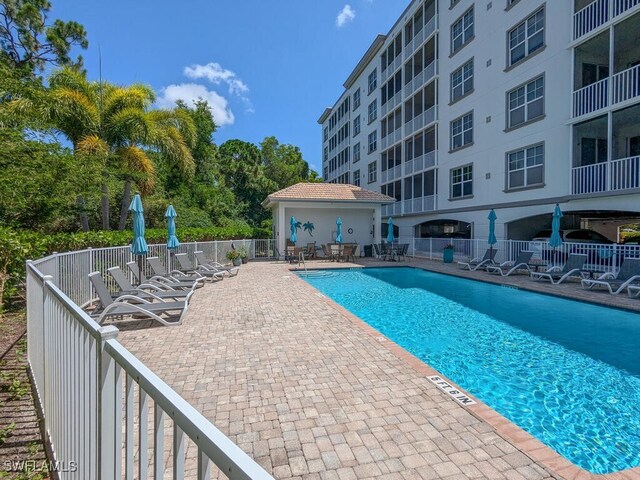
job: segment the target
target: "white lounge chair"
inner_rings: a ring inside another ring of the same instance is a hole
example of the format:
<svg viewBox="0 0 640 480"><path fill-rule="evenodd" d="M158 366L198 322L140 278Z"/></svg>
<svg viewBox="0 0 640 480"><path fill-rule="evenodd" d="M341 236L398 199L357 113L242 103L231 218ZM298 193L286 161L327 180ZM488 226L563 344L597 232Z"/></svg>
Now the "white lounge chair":
<svg viewBox="0 0 640 480"><path fill-rule="evenodd" d="M458 262L458 268L463 269L467 269L471 271L475 271L481 268L494 264L494 259L498 249L488 248L483 257L478 257L474 258L467 262Z"/></svg>
<svg viewBox="0 0 640 480"><path fill-rule="evenodd" d="M180 271L188 274L192 273L196 275L200 275L204 277L209 278L213 281L223 280L224 276L222 272L210 270L198 265L199 266L193 266L189 260L188 256L185 252L180 254L176 254L175 257L178 261L180 265Z"/></svg>
<svg viewBox="0 0 640 480"><path fill-rule="evenodd" d="M156 284L146 283L141 284L136 287L133 286L123 271L118 267L112 267L107 270L108 274L112 277L120 289L116 296L126 295L126 294L139 296L143 298L149 297L162 300L166 299L183 300L188 297L193 289L187 290L177 290L172 288L168 285L162 286Z"/></svg>
<svg viewBox="0 0 640 480"><path fill-rule="evenodd" d="M531 271L529 264L534 252L530 251L521 251L516 260L512 262L510 261L504 262L497 266L492 266L490 265L486 267L486 271L490 273L499 274L502 276L509 276L515 272L525 270L530 273Z"/></svg>
<svg viewBox="0 0 640 480"><path fill-rule="evenodd" d="M156 276L166 277L173 281L179 282L194 281L206 281L207 277L204 276L197 273L189 274L176 269L175 269L170 272L169 273L158 257L147 257L147 262Z"/></svg>
<svg viewBox="0 0 640 480"><path fill-rule="evenodd" d="M153 301L133 295L123 295L115 299L113 299L102 277L100 272L92 272L89 276L90 280L94 287L98 296L101 308L90 314L98 323L102 323L106 318L120 317L143 316L156 321L167 326L171 326L180 325L188 307L188 302L193 292L183 301L176 301L168 302L161 300Z"/></svg>
<svg viewBox="0 0 640 480"><path fill-rule="evenodd" d="M617 276L610 272L605 273L596 279L583 279L581 282L584 289L592 289L595 287L602 287L607 289L610 294L616 295L622 292L630 286L636 284L640 284L640 259L636 258L624 258Z"/></svg>
<svg viewBox="0 0 640 480"><path fill-rule="evenodd" d="M203 268L208 270L226 273L229 276L236 276L240 269L240 267L234 266L226 266L214 261L211 261L207 259L203 251L195 251L195 255L198 266L202 266Z"/></svg>
<svg viewBox="0 0 640 480"><path fill-rule="evenodd" d="M146 283L155 284L162 287L169 287L173 289L190 290L202 287L207 279L201 278L194 280L177 280L171 277L160 275L154 275L150 277L141 279L139 277L139 269L138 264L134 261L127 262L127 266L138 283Z"/></svg>
<svg viewBox="0 0 640 480"><path fill-rule="evenodd" d="M587 254L570 254L563 267L555 266L550 268L545 272L531 272L531 277L534 281L541 280L548 280L555 285L559 284L571 277L578 277L583 278L583 274L582 270L587 260Z"/></svg>

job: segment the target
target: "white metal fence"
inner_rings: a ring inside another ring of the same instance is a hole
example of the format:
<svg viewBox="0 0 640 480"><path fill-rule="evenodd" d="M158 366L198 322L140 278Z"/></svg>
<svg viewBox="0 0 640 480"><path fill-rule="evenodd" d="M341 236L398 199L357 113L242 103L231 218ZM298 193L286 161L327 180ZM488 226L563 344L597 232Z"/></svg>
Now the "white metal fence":
<svg viewBox="0 0 640 480"><path fill-rule="evenodd" d="M38 398L44 414L44 424L62 479L145 479L152 472L155 479L166 478L180 479L191 477L199 480L222 476L234 479L268 479L273 478L117 341L118 330L114 326L101 327L79 307L91 301L92 293L87 274L96 270L105 273L107 268L118 265L123 268L131 258L128 246L56 254L27 264L27 318L28 358ZM178 251L191 254L202 249L209 258L223 260L232 242L183 243ZM275 251L274 240L242 240L233 242L237 248L244 245L252 258L271 258ZM171 268L173 260L163 245L151 245L149 255L157 255Z"/></svg>
<svg viewBox="0 0 640 480"><path fill-rule="evenodd" d="M585 243L566 243L555 249L550 247L547 242L541 242L514 240L500 240L493 247L496 251L496 262L514 261L520 252L525 250L534 252L533 261L550 266L563 264L571 253L588 255L585 269L595 272L617 272L625 257L640 258L640 245L597 244ZM444 246L453 245L454 249L454 260L461 260L483 256L486 250L490 247L486 239L419 238L405 239L400 238L400 243L409 243L410 247L409 253L417 258L442 259Z"/></svg>

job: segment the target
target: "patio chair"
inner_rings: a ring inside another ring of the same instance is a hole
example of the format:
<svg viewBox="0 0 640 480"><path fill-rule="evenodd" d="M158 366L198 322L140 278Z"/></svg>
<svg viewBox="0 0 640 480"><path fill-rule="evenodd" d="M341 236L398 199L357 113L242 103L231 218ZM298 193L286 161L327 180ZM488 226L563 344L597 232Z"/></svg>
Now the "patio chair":
<svg viewBox="0 0 640 480"><path fill-rule="evenodd" d="M307 243L306 250L306 255L308 259L315 259L316 257L316 247L315 242L309 242L311 243Z"/></svg>
<svg viewBox="0 0 640 480"><path fill-rule="evenodd" d="M107 270L108 274L112 277L120 289L115 295L115 297L126 295L133 295L140 296L144 298L148 297L160 300L168 299L183 300L188 297L193 289L187 290L177 290L173 289L169 286L163 287L155 284L147 283L140 284L138 287L134 287L120 267L112 267Z"/></svg>
<svg viewBox="0 0 640 480"><path fill-rule="evenodd" d="M617 276L610 272L606 272L596 279L583 279L581 283L584 289L591 289L595 287L606 287L610 294L617 295L629 287L640 284L640 259L636 258L624 258Z"/></svg>
<svg viewBox="0 0 640 480"><path fill-rule="evenodd" d="M382 255L381 251L380 244L373 244L374 252L375 257L378 259L382 257Z"/></svg>
<svg viewBox="0 0 640 480"><path fill-rule="evenodd" d="M408 252L409 244L402 244L398 250L397 255L398 258L402 257L403 261L406 261L406 256Z"/></svg>
<svg viewBox="0 0 640 480"><path fill-rule="evenodd" d="M330 261L332 259L331 252L330 248L328 244L323 244L322 243L321 248L324 258L328 261Z"/></svg>
<svg viewBox="0 0 640 480"><path fill-rule="evenodd" d="M518 271L525 270L530 273L531 271L529 264L534 252L523 250L519 254L516 260L512 262L508 261L496 266L488 265L485 270L490 273L499 274L502 276L509 276Z"/></svg>
<svg viewBox="0 0 640 480"><path fill-rule="evenodd" d="M350 258L351 259L355 262L355 247L352 245L345 245L343 246L342 259L348 262Z"/></svg>
<svg viewBox="0 0 640 480"><path fill-rule="evenodd" d="M571 277L578 277L583 278L582 270L587 260L587 254L570 254L562 268L558 266L551 267L545 272L530 272L531 277L534 281L541 280L548 280L555 285L559 284Z"/></svg>
<svg viewBox="0 0 640 480"><path fill-rule="evenodd" d="M140 280L138 264L134 261L127 262L127 266L133 275L138 284L143 283L147 283L159 285L160 287L168 286L174 289L182 289L180 290L199 288L203 286L206 279L204 277L194 280L177 280L171 277L160 275L153 275L150 277L144 277Z"/></svg>
<svg viewBox="0 0 640 480"><path fill-rule="evenodd" d="M494 265L495 261L494 260L498 249L490 248L486 250L486 251L483 257L478 257L474 258L467 262L458 262L458 269L467 269L471 271L475 271L479 269L484 268L489 265Z"/></svg>
<svg viewBox="0 0 640 480"><path fill-rule="evenodd" d="M630 297L634 297L636 298L640 296L640 285L629 285L627 288L628 296Z"/></svg>
<svg viewBox="0 0 640 480"><path fill-rule="evenodd" d="M100 308L90 314L98 323L102 323L105 319L116 317L121 318L135 316L137 317L142 316L156 321L167 326L171 326L180 325L188 307L188 302L193 291L182 301L165 302L161 300L156 302L152 302L148 299L133 295L123 295L113 300L100 272L92 272L89 276L91 282L98 296L100 304Z"/></svg>
<svg viewBox="0 0 640 480"><path fill-rule="evenodd" d="M341 253L342 247L338 244L331 244L330 247L331 255L331 259L336 261L340 261L342 257Z"/></svg>
<svg viewBox="0 0 640 480"><path fill-rule="evenodd" d="M179 272L180 271L187 274L192 273L196 275L201 275L204 277L209 278L213 281L219 281L224 279L224 275L223 272L211 270L204 267L200 265L194 266L189 259L186 253L175 254L176 261L177 259L180 266Z"/></svg>
<svg viewBox="0 0 640 480"><path fill-rule="evenodd" d="M175 269L170 272L169 273L158 257L147 257L147 262L156 276L166 277L174 281L206 281L207 277L204 276L197 273L190 275L179 270Z"/></svg>
<svg viewBox="0 0 640 480"><path fill-rule="evenodd" d="M234 266L226 266L214 261L211 261L206 258L203 251L195 251L195 256L199 266L201 266L206 269L220 272L225 273L229 276L235 276L239 273L240 267ZM279 258L279 252L278 255Z"/></svg>

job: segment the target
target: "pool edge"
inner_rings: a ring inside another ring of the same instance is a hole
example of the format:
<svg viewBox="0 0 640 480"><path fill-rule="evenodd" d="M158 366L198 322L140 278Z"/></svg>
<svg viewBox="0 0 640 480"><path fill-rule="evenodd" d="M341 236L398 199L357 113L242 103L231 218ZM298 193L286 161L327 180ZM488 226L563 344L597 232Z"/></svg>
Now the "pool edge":
<svg viewBox="0 0 640 480"><path fill-rule="evenodd" d="M461 405L448 395L440 391L445 397L459 405L475 417L491 426L498 435L509 442L527 457L543 466L552 474L567 480L585 480L589 479L614 480L640 480L640 466L605 474L596 474L579 467L526 431L487 405L467 390L461 388L446 376L415 356L357 316L327 296L323 294L317 299L324 302L350 321L364 333L377 340L380 345L421 375L438 375L473 398L475 405ZM358 266L343 266L309 269L310 270L328 270L382 268L412 268L497 285L503 285L496 282L486 282L482 280L411 265L391 265L374 267ZM316 293L320 292L298 275L294 275L295 279L307 288ZM571 298L514 286L515 288L532 292L567 299ZM291 273L300 273L305 271L291 268ZM620 308L619 309L638 313L637 311ZM606 306L595 302L588 302L601 306ZM381 336L385 341L380 341Z"/></svg>

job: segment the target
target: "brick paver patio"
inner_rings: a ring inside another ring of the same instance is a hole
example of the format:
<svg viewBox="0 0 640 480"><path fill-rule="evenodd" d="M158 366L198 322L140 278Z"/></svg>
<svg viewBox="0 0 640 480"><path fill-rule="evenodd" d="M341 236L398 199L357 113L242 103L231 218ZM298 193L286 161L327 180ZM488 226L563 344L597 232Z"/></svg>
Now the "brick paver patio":
<svg viewBox="0 0 640 480"><path fill-rule="evenodd" d="M463 407L434 386L425 376L435 372L296 277L286 263L262 263L244 265L239 276L206 286L195 294L182 326L122 331L118 338L131 351L276 478L325 479L387 478L392 479L506 479L591 478L586 472L581 471L486 406ZM412 261L411 265L457 273L452 267L438 262ZM326 267L330 264L318 261L317 266ZM534 282L512 279L508 282Z"/></svg>

